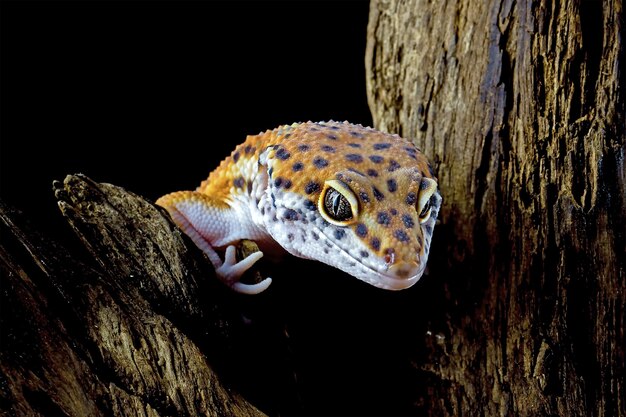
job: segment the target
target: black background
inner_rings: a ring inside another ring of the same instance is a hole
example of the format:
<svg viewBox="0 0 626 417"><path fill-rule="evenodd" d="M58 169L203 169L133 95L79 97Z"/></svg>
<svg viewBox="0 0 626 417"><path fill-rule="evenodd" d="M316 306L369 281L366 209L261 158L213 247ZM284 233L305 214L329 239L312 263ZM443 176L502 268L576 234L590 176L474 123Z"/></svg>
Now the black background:
<svg viewBox="0 0 626 417"><path fill-rule="evenodd" d="M342 120L371 125L365 92L364 57L368 2L160 2L67 2L2 2L1 167L1 199L39 218L55 202L51 192L51 181L79 171L97 181L117 184L153 200L173 190L192 189L247 135L298 121ZM44 223L60 219L44 219Z"/></svg>

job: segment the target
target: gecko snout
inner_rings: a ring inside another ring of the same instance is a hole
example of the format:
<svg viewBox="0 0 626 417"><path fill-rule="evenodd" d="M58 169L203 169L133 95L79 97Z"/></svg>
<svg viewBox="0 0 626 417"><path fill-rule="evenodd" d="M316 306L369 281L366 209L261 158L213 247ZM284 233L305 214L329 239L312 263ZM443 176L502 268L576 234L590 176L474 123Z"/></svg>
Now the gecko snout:
<svg viewBox="0 0 626 417"><path fill-rule="evenodd" d="M417 262L413 261L399 261L390 266L388 270L389 275L391 275L401 279L405 278L409 278L413 277L417 275L419 271L419 266Z"/></svg>

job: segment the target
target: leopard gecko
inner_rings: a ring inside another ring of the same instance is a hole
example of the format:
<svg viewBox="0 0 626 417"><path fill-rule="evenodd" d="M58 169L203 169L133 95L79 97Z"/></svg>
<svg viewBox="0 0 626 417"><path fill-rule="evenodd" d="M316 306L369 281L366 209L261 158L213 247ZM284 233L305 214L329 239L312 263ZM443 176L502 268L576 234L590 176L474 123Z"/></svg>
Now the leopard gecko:
<svg viewBox="0 0 626 417"><path fill-rule="evenodd" d="M424 272L437 215L442 201L434 173L426 157L409 140L359 125L329 121L316 123L310 122L287 125L255 135L248 136L245 142L236 147L195 191L177 191L159 198L156 203L166 209L174 221L208 257L215 267L217 276L236 291L251 294L261 293L271 284L271 277L256 284L240 283L241 275L263 256L287 252L298 257L320 261L377 287L392 290L404 289L414 285ZM261 250L237 262L235 258L235 244L242 239L254 240ZM223 261L216 251L225 249Z"/></svg>

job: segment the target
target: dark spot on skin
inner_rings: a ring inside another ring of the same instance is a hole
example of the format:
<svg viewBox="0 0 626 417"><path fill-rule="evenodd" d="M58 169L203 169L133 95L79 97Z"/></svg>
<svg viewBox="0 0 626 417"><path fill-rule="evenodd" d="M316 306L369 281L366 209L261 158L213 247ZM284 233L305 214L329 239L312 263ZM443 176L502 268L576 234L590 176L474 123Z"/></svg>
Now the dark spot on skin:
<svg viewBox="0 0 626 417"><path fill-rule="evenodd" d="M334 231L334 235L335 239L340 240L345 237L345 231L342 229L337 229Z"/></svg>
<svg viewBox="0 0 626 417"><path fill-rule="evenodd" d="M234 186L237 188L243 188L244 184L245 186L245 181L243 177L237 177L233 182Z"/></svg>
<svg viewBox="0 0 626 417"><path fill-rule="evenodd" d="M420 191L426 190L427 189L429 185L426 181L422 181L420 184Z"/></svg>
<svg viewBox="0 0 626 417"><path fill-rule="evenodd" d="M356 264L355 262L351 262L347 265L349 265L349 267L353 267L357 265Z"/></svg>
<svg viewBox="0 0 626 417"><path fill-rule="evenodd" d="M288 139L291 135L291 133L288 133L284 135L284 139Z"/></svg>
<svg viewBox="0 0 626 417"><path fill-rule="evenodd" d="M300 144L299 146L298 144L298 150L302 152L305 152L309 150L310 149L309 145L304 144Z"/></svg>
<svg viewBox="0 0 626 417"><path fill-rule="evenodd" d="M416 154L414 154L408 153L408 156L415 160L417 160L417 158Z"/></svg>
<svg viewBox="0 0 626 417"><path fill-rule="evenodd" d="M282 184L283 180L281 177L277 177L274 181L274 183L275 187L279 188Z"/></svg>
<svg viewBox="0 0 626 417"><path fill-rule="evenodd" d="M273 173L273 168L270 167L268 170L268 173L269 177L272 177Z"/></svg>
<svg viewBox="0 0 626 417"><path fill-rule="evenodd" d="M285 209L285 211L283 217L284 219L293 221L298 219L298 215L296 211L292 209Z"/></svg>
<svg viewBox="0 0 626 417"><path fill-rule="evenodd" d="M382 201L384 198L384 194L382 194L374 185L372 188L374 197L375 197L377 201Z"/></svg>
<svg viewBox="0 0 626 417"><path fill-rule="evenodd" d="M363 177L365 177L365 175L361 172L353 168L348 168L348 170L354 173Z"/></svg>
<svg viewBox="0 0 626 417"><path fill-rule="evenodd" d="M391 218L389 216L386 212L379 212L377 215L377 222L382 225L387 226L389 226L391 222Z"/></svg>
<svg viewBox="0 0 626 417"><path fill-rule="evenodd" d="M301 162L297 162L292 165L292 169L295 173L296 172L303 170L304 166L305 165Z"/></svg>
<svg viewBox="0 0 626 417"><path fill-rule="evenodd" d="M281 160L285 160L289 159L291 155L290 154L286 149L282 147L275 151L275 156Z"/></svg>
<svg viewBox="0 0 626 417"><path fill-rule="evenodd" d="M333 134L328 134L325 136L329 139L333 140L337 140L337 136Z"/></svg>
<svg viewBox="0 0 626 417"><path fill-rule="evenodd" d="M370 155L369 158L373 163L381 163L385 160L384 159L382 156L376 155Z"/></svg>
<svg viewBox="0 0 626 417"><path fill-rule="evenodd" d="M351 131L349 132L353 137L362 138L364 137L363 134L360 133L355 131Z"/></svg>
<svg viewBox="0 0 626 417"><path fill-rule="evenodd" d="M311 232L311 235L313 239L317 241L318 239L319 241L319 237L315 232Z"/></svg>
<svg viewBox="0 0 626 417"><path fill-rule="evenodd" d="M373 249L377 251L380 249L380 241L378 238L374 237L373 237L370 242Z"/></svg>
<svg viewBox="0 0 626 417"><path fill-rule="evenodd" d="M348 143L348 146L355 148L360 148L361 146L360 144L356 143Z"/></svg>
<svg viewBox="0 0 626 417"><path fill-rule="evenodd" d="M233 155L233 160L235 163L239 160L240 156L240 153L239 152L235 152Z"/></svg>
<svg viewBox="0 0 626 417"><path fill-rule="evenodd" d="M368 169L367 171L367 175L371 177L378 177L378 172L376 170L372 169Z"/></svg>
<svg viewBox="0 0 626 417"><path fill-rule="evenodd" d="M389 143L377 143L373 145L373 149L376 150L380 150L387 149L391 147L391 144Z"/></svg>
<svg viewBox="0 0 626 417"><path fill-rule="evenodd" d="M275 197L274 193L271 193L270 196L271 196L272 204L275 208L276 207L275 200L276 200Z"/></svg>
<svg viewBox="0 0 626 417"><path fill-rule="evenodd" d="M329 250L326 248L323 249L323 250L325 254L329 254Z"/></svg>
<svg viewBox="0 0 626 417"><path fill-rule="evenodd" d="M429 234L432 234L432 226L430 225L425 225L424 228L425 232Z"/></svg>
<svg viewBox="0 0 626 417"><path fill-rule="evenodd" d="M395 179L391 179L387 180L387 187L389 192L395 192L397 189L397 183Z"/></svg>
<svg viewBox="0 0 626 417"><path fill-rule="evenodd" d="M304 191L305 189L306 194L311 194L320 190L320 184L314 181L309 181L305 186Z"/></svg>
<svg viewBox="0 0 626 417"><path fill-rule="evenodd" d="M422 238L421 236L417 236L417 242L420 247L422 246L423 242Z"/></svg>
<svg viewBox="0 0 626 417"><path fill-rule="evenodd" d="M335 126L328 126L329 129L335 130L339 130L339 127Z"/></svg>
<svg viewBox="0 0 626 417"><path fill-rule="evenodd" d="M407 242L410 240L408 235L402 230L398 229L394 231L394 236L401 242Z"/></svg>
<svg viewBox="0 0 626 417"><path fill-rule="evenodd" d="M309 130L313 132L315 132L319 131L319 129L314 127L310 127Z"/></svg>
<svg viewBox="0 0 626 417"><path fill-rule="evenodd" d="M331 242L327 240L328 241L325 241L326 246L330 247L328 248L333 248L333 246L332 242Z"/></svg>
<svg viewBox="0 0 626 417"><path fill-rule="evenodd" d="M368 231L367 227L366 225L362 223L358 223L356 227L356 234L361 237L365 237L367 235Z"/></svg>
<svg viewBox="0 0 626 417"><path fill-rule="evenodd" d="M414 222L411 216L407 214L404 214L402 217L403 222L406 228L413 228L414 226Z"/></svg>
<svg viewBox="0 0 626 417"><path fill-rule="evenodd" d="M389 172L393 172L401 167L401 166L398 162L394 160L390 160L389 165L387 169Z"/></svg>
<svg viewBox="0 0 626 417"><path fill-rule="evenodd" d="M304 201L304 207L308 209L309 210L316 210L316 205L312 200L308 200L308 199Z"/></svg>
<svg viewBox="0 0 626 417"><path fill-rule="evenodd" d="M362 156L358 154L348 154L345 156L348 161L357 163L361 163L363 160Z"/></svg>
<svg viewBox="0 0 626 417"><path fill-rule="evenodd" d="M391 208L390 211L391 214L395 216L395 214L396 216L398 212L397 211L395 208Z"/></svg>
<svg viewBox="0 0 626 417"><path fill-rule="evenodd" d="M408 193L405 200L407 204L413 206L416 202L417 201L417 197L416 193L411 191L411 192Z"/></svg>
<svg viewBox="0 0 626 417"><path fill-rule="evenodd" d="M367 193L363 191L360 191L359 194L359 196L364 203L369 203L370 201L369 197Z"/></svg>
<svg viewBox="0 0 626 417"><path fill-rule="evenodd" d="M251 194L253 185L252 181L248 181L247 184L247 191L250 195Z"/></svg>
<svg viewBox="0 0 626 417"><path fill-rule="evenodd" d="M331 146L327 145L323 145L321 148L321 150L326 152L333 153L335 152L335 148Z"/></svg>
<svg viewBox="0 0 626 417"><path fill-rule="evenodd" d="M360 256L363 258L367 258L369 255L370 254L366 251L362 250L361 252L360 250Z"/></svg>
<svg viewBox="0 0 626 417"><path fill-rule="evenodd" d="M292 233L289 233L288 232L287 237L290 243L291 242L294 240L294 235Z"/></svg>
<svg viewBox="0 0 626 417"><path fill-rule="evenodd" d="M291 180L287 179L285 180L284 180L283 184L283 188L288 189L290 189L292 185L292 184Z"/></svg>
<svg viewBox="0 0 626 417"><path fill-rule="evenodd" d="M417 153L417 149L416 149L412 147L407 147L409 146L405 147L404 148L408 154L412 154L415 155Z"/></svg>
<svg viewBox="0 0 626 417"><path fill-rule="evenodd" d="M315 157L313 161L313 165L314 163L315 167L320 168L320 169L325 167L328 166L328 161L325 159L321 157Z"/></svg>
<svg viewBox="0 0 626 417"><path fill-rule="evenodd" d="M255 150L257 149L251 146L252 145L248 145L244 148L244 152L247 154L248 154L254 151Z"/></svg>

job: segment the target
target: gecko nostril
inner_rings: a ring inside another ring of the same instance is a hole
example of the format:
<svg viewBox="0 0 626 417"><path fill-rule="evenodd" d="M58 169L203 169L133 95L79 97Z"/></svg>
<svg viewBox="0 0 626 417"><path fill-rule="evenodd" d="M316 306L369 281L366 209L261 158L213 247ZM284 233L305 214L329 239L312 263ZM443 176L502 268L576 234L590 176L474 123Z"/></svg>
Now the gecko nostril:
<svg viewBox="0 0 626 417"><path fill-rule="evenodd" d="M384 259L386 264L389 265L393 264L395 260L395 250L392 248L387 248L385 251Z"/></svg>

